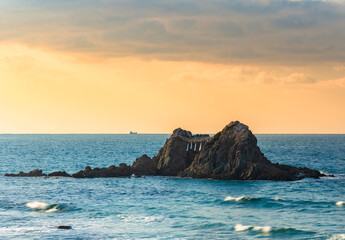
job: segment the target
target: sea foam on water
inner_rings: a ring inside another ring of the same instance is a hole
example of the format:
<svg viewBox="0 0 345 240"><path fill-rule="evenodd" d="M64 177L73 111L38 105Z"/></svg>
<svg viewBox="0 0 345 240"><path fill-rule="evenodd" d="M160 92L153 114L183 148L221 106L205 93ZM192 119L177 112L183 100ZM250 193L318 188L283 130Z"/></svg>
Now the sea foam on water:
<svg viewBox="0 0 345 240"><path fill-rule="evenodd" d="M271 232L272 228L271 226L257 226L253 225L253 226L248 225L236 224L235 229L234 227L235 231L245 231L252 230L254 231L267 233Z"/></svg>
<svg viewBox="0 0 345 240"><path fill-rule="evenodd" d="M30 202L26 204L26 206L32 209L45 210L50 206L50 204L42 202L34 201L32 202Z"/></svg>
<svg viewBox="0 0 345 240"><path fill-rule="evenodd" d="M42 211L46 213L51 213L56 212L62 209L63 207L57 204L51 204L43 202L35 201L34 201L26 204L26 206L34 210L37 210Z"/></svg>
<svg viewBox="0 0 345 240"><path fill-rule="evenodd" d="M223 200L226 201L237 201L248 200L252 200L253 198L248 197L244 196L236 197L228 196Z"/></svg>
<svg viewBox="0 0 345 240"><path fill-rule="evenodd" d="M345 240L345 234L336 234L332 235L329 239L326 240Z"/></svg>

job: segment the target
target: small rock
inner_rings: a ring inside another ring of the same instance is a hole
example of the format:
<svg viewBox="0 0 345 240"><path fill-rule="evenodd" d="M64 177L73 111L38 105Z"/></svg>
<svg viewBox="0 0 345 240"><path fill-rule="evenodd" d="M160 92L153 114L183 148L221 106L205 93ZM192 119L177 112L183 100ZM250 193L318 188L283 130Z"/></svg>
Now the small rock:
<svg viewBox="0 0 345 240"><path fill-rule="evenodd" d="M61 225L59 226L55 226L55 228L60 229L69 230L67 229L72 229L72 226L65 225Z"/></svg>

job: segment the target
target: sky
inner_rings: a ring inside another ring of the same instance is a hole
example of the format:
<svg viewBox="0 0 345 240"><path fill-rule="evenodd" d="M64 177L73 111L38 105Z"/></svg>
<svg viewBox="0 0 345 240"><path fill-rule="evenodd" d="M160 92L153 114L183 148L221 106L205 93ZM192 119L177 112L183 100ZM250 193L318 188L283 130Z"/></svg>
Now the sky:
<svg viewBox="0 0 345 240"><path fill-rule="evenodd" d="M238 120L248 125L254 133L345 133L345 0L135 0L1 0L0 5L0 133L127 133L132 130L141 133L169 133L179 126L195 133L216 133L232 120Z"/></svg>

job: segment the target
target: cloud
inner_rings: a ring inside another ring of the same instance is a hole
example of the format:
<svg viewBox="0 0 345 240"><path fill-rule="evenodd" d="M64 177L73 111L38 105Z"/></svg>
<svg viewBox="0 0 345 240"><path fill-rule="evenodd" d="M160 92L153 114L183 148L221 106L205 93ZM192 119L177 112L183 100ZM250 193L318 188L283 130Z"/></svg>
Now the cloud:
<svg viewBox="0 0 345 240"><path fill-rule="evenodd" d="M316 79L312 78L309 74L301 73L293 73L287 77L285 82L287 83L298 84L311 84L316 82Z"/></svg>
<svg viewBox="0 0 345 240"><path fill-rule="evenodd" d="M170 82L181 82L190 84L194 85L213 84L219 84L223 85L243 83L247 83L251 84L256 75L258 74L259 68L254 66L228 65L227 66L223 65L194 64L191 64L185 68L181 70L170 78Z"/></svg>
<svg viewBox="0 0 345 240"><path fill-rule="evenodd" d="M345 90L345 77L343 77L341 78L333 79L325 81L319 82L317 86L320 88L344 88Z"/></svg>
<svg viewBox="0 0 345 240"><path fill-rule="evenodd" d="M339 72L344 71L345 71L345 64L338 64L334 66L333 69L334 70Z"/></svg>
<svg viewBox="0 0 345 240"><path fill-rule="evenodd" d="M282 69L270 69L266 67L251 65L222 65L194 64L184 69L180 70L170 78L170 82L176 82L195 85L213 84L220 85L235 85L239 84L242 86L249 85L278 85L286 87L293 86L298 86L311 87L319 82L317 79L313 78L310 74L299 72L291 72L291 69L286 70Z"/></svg>
<svg viewBox="0 0 345 240"><path fill-rule="evenodd" d="M220 0L209 1L203 0L183 0L171 1L151 0L147 1L135 0L98 0L52 1L36 0L30 1L15 0L0 2L0 40L19 42L35 46L42 46L69 51L90 52L108 57L121 56L142 56L164 60L185 60L234 64L246 64L256 62L263 64L296 64L332 62L345 62L345 30L343 22L345 21L345 2L340 0L326 1L310 1L234 0L230 1Z"/></svg>

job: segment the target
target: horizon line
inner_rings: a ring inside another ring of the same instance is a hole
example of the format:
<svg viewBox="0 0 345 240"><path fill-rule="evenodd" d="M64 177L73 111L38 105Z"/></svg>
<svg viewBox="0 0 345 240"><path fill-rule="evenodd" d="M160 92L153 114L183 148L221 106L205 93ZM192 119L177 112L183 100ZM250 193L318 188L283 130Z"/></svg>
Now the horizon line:
<svg viewBox="0 0 345 240"><path fill-rule="evenodd" d="M0 135L169 135L173 133L139 133L135 134L125 133L0 133ZM304 133L254 133L253 131L251 132L255 135L259 134L262 135L345 135L345 131L344 133L331 133L333 132L327 133L312 133L308 132ZM215 133L197 133L192 135L201 134L205 134L214 135L218 133L219 132Z"/></svg>

